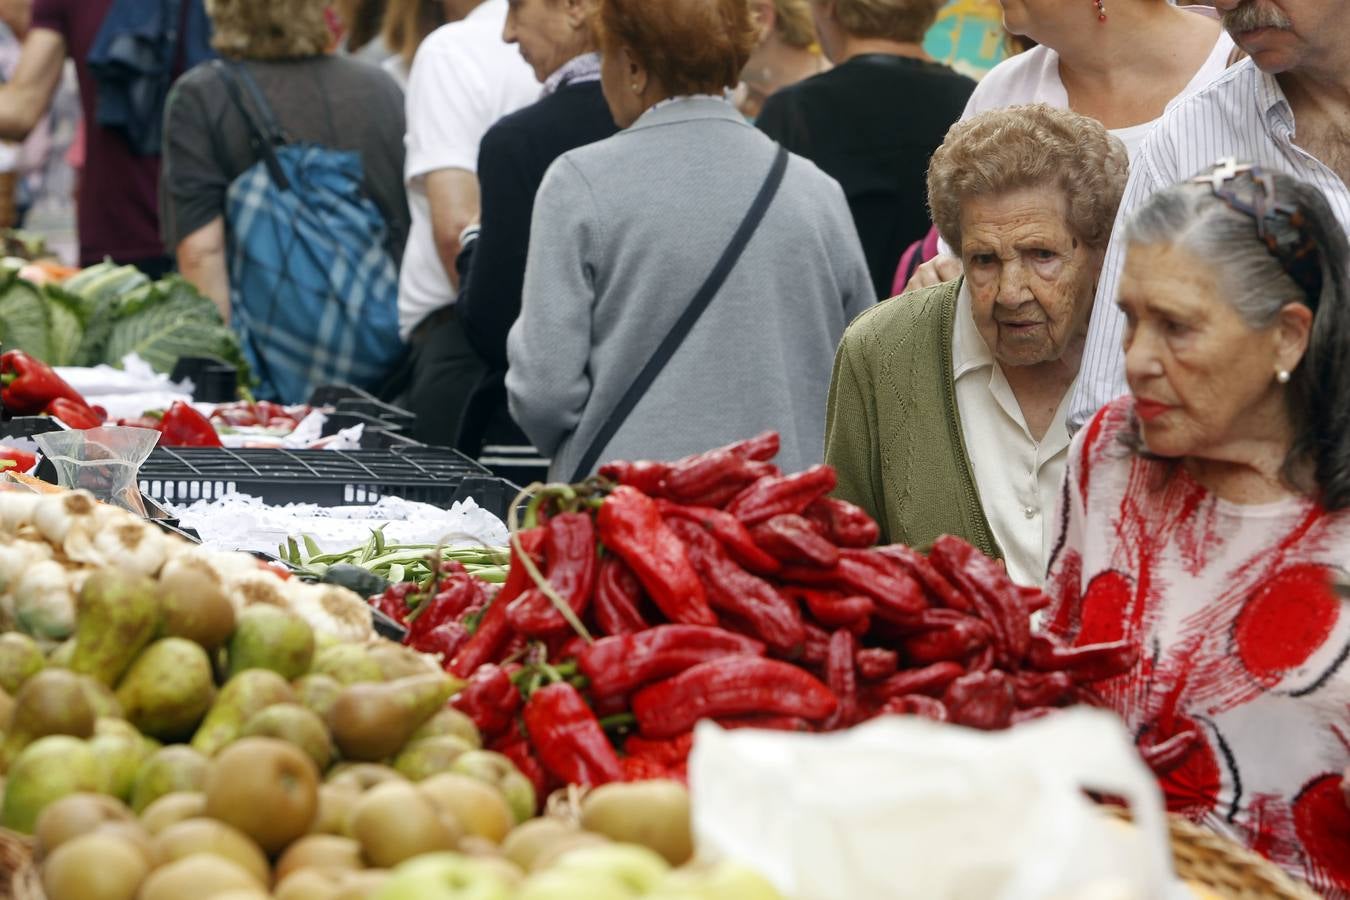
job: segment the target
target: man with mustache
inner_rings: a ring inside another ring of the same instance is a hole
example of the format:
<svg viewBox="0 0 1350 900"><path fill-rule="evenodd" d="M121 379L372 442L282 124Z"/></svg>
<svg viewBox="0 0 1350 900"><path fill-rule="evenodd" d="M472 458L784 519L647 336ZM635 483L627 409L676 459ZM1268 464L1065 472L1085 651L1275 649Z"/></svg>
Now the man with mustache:
<svg viewBox="0 0 1350 900"><path fill-rule="evenodd" d="M1254 163L1301 178L1322 190L1340 223L1350 231L1350 51L1350 20L1344 0L1209 0L1223 16L1223 24L1250 58L1230 68L1209 86L1170 109L1158 123L1134 162L1098 287L1079 380L1070 413L1070 425L1077 430L1106 402L1126 392L1122 346L1124 320L1116 304L1124 253L1120 226L1154 193L1190 177L1226 156Z"/></svg>

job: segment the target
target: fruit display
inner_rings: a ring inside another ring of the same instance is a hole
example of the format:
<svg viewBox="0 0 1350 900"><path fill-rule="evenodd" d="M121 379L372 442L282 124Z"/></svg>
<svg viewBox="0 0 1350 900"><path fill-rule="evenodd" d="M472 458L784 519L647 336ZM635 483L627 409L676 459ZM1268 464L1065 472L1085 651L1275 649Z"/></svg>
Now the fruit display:
<svg viewBox="0 0 1350 900"><path fill-rule="evenodd" d="M881 714L916 714L973 728L1000 729L1088 698L1088 685L1130 669L1138 652L1124 643L1069 648L1031 630L1032 615L1049 603L1041 591L1014 586L1001 565L955 537L941 537L926 556L906 546L875 546L880 528L862 509L829 496L837 479L828 465L785 475L769 462L778 451L778 435L770 433L673 462L612 462L582 485L534 485L520 525L513 530L507 579L495 594L453 561L416 584L394 584L371 602L408 628L407 644L441 658L444 669L467 684L450 702L473 719L490 748L507 756L534 781L539 796L566 784L596 785L652 777L682 779L695 723L708 718L722 725L804 731L836 731Z"/></svg>

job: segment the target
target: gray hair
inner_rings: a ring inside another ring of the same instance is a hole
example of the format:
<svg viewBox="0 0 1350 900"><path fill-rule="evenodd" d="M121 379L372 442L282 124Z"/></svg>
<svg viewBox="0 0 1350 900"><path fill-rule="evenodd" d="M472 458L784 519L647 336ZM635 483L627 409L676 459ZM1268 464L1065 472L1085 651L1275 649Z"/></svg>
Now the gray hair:
<svg viewBox="0 0 1350 900"><path fill-rule="evenodd" d="M1185 182L1153 195L1128 222L1125 233L1127 244L1180 246L1212 267L1220 285L1220 294L1252 329L1268 327L1288 303L1303 302L1315 312L1307 351L1292 374L1286 396L1295 438L1284 465L1284 476L1291 485L1316 494L1328 511L1350 508L1350 249L1346 236L1322 193L1315 187L1285 174L1272 173L1276 198L1302 212L1305 228L1317 245L1323 274L1320 297L1310 298L1259 238L1255 219L1220 200L1208 183ZM1267 227L1282 247L1298 242L1298 231L1285 216L1267 217ZM1299 485L1298 472L1311 462L1315 485ZM1251 176L1242 174L1234 185L1250 184Z"/></svg>

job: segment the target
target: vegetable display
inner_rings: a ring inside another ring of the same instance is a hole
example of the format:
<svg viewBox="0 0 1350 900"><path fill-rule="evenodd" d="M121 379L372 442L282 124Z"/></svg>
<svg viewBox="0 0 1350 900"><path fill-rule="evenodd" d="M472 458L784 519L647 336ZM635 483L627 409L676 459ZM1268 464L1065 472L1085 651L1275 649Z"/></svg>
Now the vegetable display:
<svg viewBox="0 0 1350 900"><path fill-rule="evenodd" d="M830 496L837 479L828 465L785 475L770 463L778 448L777 434L767 434L673 462L613 462L583 484L535 486L512 538L506 579L495 595L465 568L450 562L421 583L393 585L371 602L409 627L408 644L441 657L444 668L467 684L451 703L474 719L485 740L538 780L539 788L682 776L696 722L709 718L725 726L824 731L846 728L879 714L912 714L981 729L1000 729L1091 698L1084 686L1123 673L1137 662L1137 651L1122 643L1070 649L1032 631L1032 615L1049 603L1041 591L1016 586L1001 565L958 538L942 536L926 555L906 546L874 546L880 528L862 509Z"/></svg>

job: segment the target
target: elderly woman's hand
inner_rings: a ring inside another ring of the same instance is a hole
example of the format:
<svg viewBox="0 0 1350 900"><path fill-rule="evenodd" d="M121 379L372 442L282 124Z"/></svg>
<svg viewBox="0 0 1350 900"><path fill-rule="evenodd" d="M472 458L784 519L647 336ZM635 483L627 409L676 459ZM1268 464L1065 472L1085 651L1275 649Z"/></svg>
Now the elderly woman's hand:
<svg viewBox="0 0 1350 900"><path fill-rule="evenodd" d="M904 293L931 287L951 281L961 276L963 269L961 261L955 257L944 255L939 255L919 266L905 287Z"/></svg>

